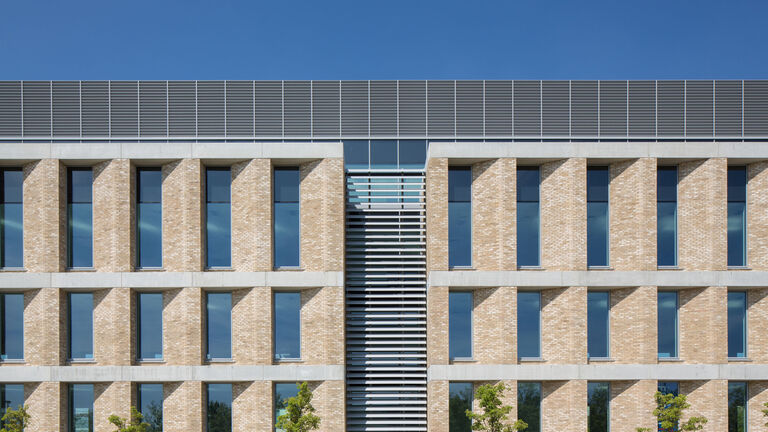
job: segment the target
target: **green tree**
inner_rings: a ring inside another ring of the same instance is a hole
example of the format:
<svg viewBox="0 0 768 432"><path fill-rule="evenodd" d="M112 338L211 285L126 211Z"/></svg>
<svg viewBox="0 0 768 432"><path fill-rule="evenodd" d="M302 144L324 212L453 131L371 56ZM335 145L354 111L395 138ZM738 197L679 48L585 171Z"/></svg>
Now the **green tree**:
<svg viewBox="0 0 768 432"><path fill-rule="evenodd" d="M148 432L162 432L162 405L155 402L151 402L145 411L149 411L144 414L144 419L150 426Z"/></svg>
<svg viewBox="0 0 768 432"><path fill-rule="evenodd" d="M449 431L463 431L471 429L471 422L465 413L468 409L471 409L473 396L471 386L454 395L449 398Z"/></svg>
<svg viewBox="0 0 768 432"><path fill-rule="evenodd" d="M764 416L768 418L768 402L764 403L764 405L766 409L762 410ZM768 423L766 423L765 426L768 427Z"/></svg>
<svg viewBox="0 0 768 432"><path fill-rule="evenodd" d="M466 415L472 422L472 430L476 431L495 432L511 432L525 430L528 426L523 420L517 420L511 425L507 424L507 418L512 409L510 405L502 405L501 397L507 388L502 382L496 385L485 384L478 387L475 396L479 401L479 405L482 410L482 414L472 412L471 410L466 410Z"/></svg>
<svg viewBox="0 0 768 432"><path fill-rule="evenodd" d="M16 409L8 408L0 420L2 421L2 428L0 432L22 432L27 426L31 417L27 410L28 410L28 405L19 405Z"/></svg>
<svg viewBox="0 0 768 432"><path fill-rule="evenodd" d="M150 425L143 421L143 415L132 405L131 410L130 422L126 419L113 414L109 416L108 421L117 428L115 432L148 432Z"/></svg>
<svg viewBox="0 0 768 432"><path fill-rule="evenodd" d="M705 417L691 417L684 423L680 426L680 420L684 411L690 407L685 394L681 394L677 396L673 394L663 394L657 391L654 396L657 406L653 413L657 418L659 425L659 431L665 432L682 431L696 431L701 430L708 421ZM637 428L636 432L650 432L654 429L648 428Z"/></svg>
<svg viewBox="0 0 768 432"><path fill-rule="evenodd" d="M207 414L207 423L209 432L222 432L231 431L231 422L232 416L231 407L222 402L216 401L212 401L208 403Z"/></svg>
<svg viewBox="0 0 768 432"><path fill-rule="evenodd" d="M320 422L320 418L313 413L317 410L311 405L312 393L308 388L307 382L297 383L298 392L297 396L289 398L285 401L284 405L285 413L279 416L277 420L276 429L288 432L306 432L316 430L319 426Z"/></svg>

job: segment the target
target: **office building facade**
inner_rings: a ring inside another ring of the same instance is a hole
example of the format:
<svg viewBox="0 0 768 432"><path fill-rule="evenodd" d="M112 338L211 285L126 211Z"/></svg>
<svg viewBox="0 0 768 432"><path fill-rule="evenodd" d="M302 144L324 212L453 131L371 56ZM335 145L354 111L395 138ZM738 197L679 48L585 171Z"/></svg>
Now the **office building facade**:
<svg viewBox="0 0 768 432"><path fill-rule="evenodd" d="M768 395L768 81L168 81L0 82L0 396L4 407L28 404L32 431L108 431L111 413L127 417L131 406L139 407L156 431L270 431L297 382L308 381L323 431L469 431L464 409L478 406L472 395L481 383L506 383L505 400L532 431L633 431L638 427L656 428L653 394L658 390L689 395L689 414L708 417L707 431L757 431L767 422L761 411Z"/></svg>

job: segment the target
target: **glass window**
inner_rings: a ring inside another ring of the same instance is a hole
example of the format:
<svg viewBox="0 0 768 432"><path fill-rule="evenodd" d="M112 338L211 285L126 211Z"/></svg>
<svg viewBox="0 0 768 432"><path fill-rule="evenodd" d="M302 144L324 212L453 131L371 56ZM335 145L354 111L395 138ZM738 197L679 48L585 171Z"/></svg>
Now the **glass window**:
<svg viewBox="0 0 768 432"><path fill-rule="evenodd" d="M733 358L737 358L746 357L746 324L747 292L728 292L727 302L728 310L728 357Z"/></svg>
<svg viewBox="0 0 768 432"><path fill-rule="evenodd" d="M274 295L274 355L275 359L297 359L301 358L301 319L300 315L301 311L301 297L299 292L276 292Z"/></svg>
<svg viewBox="0 0 768 432"><path fill-rule="evenodd" d="M679 393L679 382L659 381L657 385L657 390L663 394L672 394L676 397Z"/></svg>
<svg viewBox="0 0 768 432"><path fill-rule="evenodd" d="M609 266L609 185L610 177L608 167L589 167L587 172L587 266Z"/></svg>
<svg viewBox="0 0 768 432"><path fill-rule="evenodd" d="M138 168L137 173L137 242L138 246L137 265L141 268L162 268L162 207L161 200L162 192L161 188L162 178L161 170L157 168Z"/></svg>
<svg viewBox="0 0 768 432"><path fill-rule="evenodd" d="M658 292L658 356L661 358L676 358L678 355L678 292Z"/></svg>
<svg viewBox="0 0 768 432"><path fill-rule="evenodd" d="M747 382L728 382L728 432L746 432L747 428L746 421Z"/></svg>
<svg viewBox="0 0 768 432"><path fill-rule="evenodd" d="M540 331L541 327L541 297L540 292L518 292L517 299L518 357L523 358L537 358L541 356L541 335Z"/></svg>
<svg viewBox="0 0 768 432"><path fill-rule="evenodd" d="M588 292L588 357L593 358L605 358L609 357L609 324L610 292Z"/></svg>
<svg viewBox="0 0 768 432"><path fill-rule="evenodd" d="M473 354L472 349L472 320L473 294L470 292L449 292L449 346L450 358L471 358Z"/></svg>
<svg viewBox="0 0 768 432"><path fill-rule="evenodd" d="M467 167L449 168L448 186L449 190L449 267L469 267L472 263L472 252L471 248L472 236L471 211L471 189L472 177L471 168Z"/></svg>
<svg viewBox="0 0 768 432"><path fill-rule="evenodd" d="M678 176L677 167L669 167L666 166L658 168L657 175L657 262L658 266L677 266L677 188Z"/></svg>
<svg viewBox="0 0 768 432"><path fill-rule="evenodd" d="M399 167L402 169L422 169L425 167L427 146L425 140L399 140Z"/></svg>
<svg viewBox="0 0 768 432"><path fill-rule="evenodd" d="M15 268L23 268L23 173L21 169L15 168L0 169L0 267Z"/></svg>
<svg viewBox="0 0 768 432"><path fill-rule="evenodd" d="M609 432L609 413L610 387L608 382L588 382L588 432Z"/></svg>
<svg viewBox="0 0 768 432"><path fill-rule="evenodd" d="M93 432L93 414L94 388L92 384L69 384L69 432Z"/></svg>
<svg viewBox="0 0 768 432"><path fill-rule="evenodd" d="M138 333L138 349L139 359L162 359L163 355L162 345L164 341L162 337L163 333L162 314L163 310L163 293L138 293L137 327Z"/></svg>
<svg viewBox="0 0 768 432"><path fill-rule="evenodd" d="M68 168L68 236L67 240L68 250L68 268L89 268L93 266L93 219L92 188L93 178L91 168Z"/></svg>
<svg viewBox="0 0 768 432"><path fill-rule="evenodd" d="M344 160L346 169L369 169L369 140L344 140Z"/></svg>
<svg viewBox="0 0 768 432"><path fill-rule="evenodd" d="M69 359L93 359L93 293L68 293L69 317Z"/></svg>
<svg viewBox="0 0 768 432"><path fill-rule="evenodd" d="M232 384L207 384L207 423L206 432L231 432L232 428Z"/></svg>
<svg viewBox="0 0 768 432"><path fill-rule="evenodd" d="M17 410L21 406L23 406L25 402L24 393L24 384L5 384L0 386L0 407L3 409L0 412L0 419L4 413L5 414L6 410L11 409Z"/></svg>
<svg viewBox="0 0 768 432"><path fill-rule="evenodd" d="M148 432L161 432L163 428L163 384L155 384L141 383L137 385L138 389L138 408L143 416L143 421L149 424Z"/></svg>
<svg viewBox="0 0 768 432"><path fill-rule="evenodd" d="M746 184L746 167L728 167L727 187L728 213L727 231L728 241L728 266L732 266L737 267L746 265Z"/></svg>
<svg viewBox="0 0 768 432"><path fill-rule="evenodd" d="M473 384L466 382L451 382L449 385L449 432L471 432L471 423L465 412L472 409L473 395Z"/></svg>
<svg viewBox="0 0 768 432"><path fill-rule="evenodd" d="M298 386L294 383L275 383L275 393L274 398L275 402L274 413L275 424L277 423L277 419L282 415L286 413L285 407L287 399L298 395Z"/></svg>
<svg viewBox="0 0 768 432"><path fill-rule="evenodd" d="M518 167L517 172L517 266L540 266L540 173L538 167Z"/></svg>
<svg viewBox="0 0 768 432"><path fill-rule="evenodd" d="M525 432L541 432L541 404L542 394L541 383L537 382L517 382L518 391L517 400L518 404L517 411L517 417L529 425Z"/></svg>
<svg viewBox="0 0 768 432"><path fill-rule="evenodd" d="M3 360L14 359L24 359L24 353L23 333L24 325L24 294L0 294L0 314L2 314L0 321L0 325L2 325L0 358Z"/></svg>
<svg viewBox="0 0 768 432"><path fill-rule="evenodd" d="M274 264L275 268L286 267L300 267L300 173L297 167L284 168L274 168Z"/></svg>
<svg viewBox="0 0 768 432"><path fill-rule="evenodd" d="M231 359L231 309L232 305L231 298L231 293L206 293L207 347L207 353L206 357L208 360L217 359Z"/></svg>
<svg viewBox="0 0 768 432"><path fill-rule="evenodd" d="M231 267L231 193L230 189L231 183L231 173L229 168L206 168L206 249L207 267L211 268L220 267Z"/></svg>
<svg viewBox="0 0 768 432"><path fill-rule="evenodd" d="M371 169L393 169L397 168L398 154L398 142L395 140L372 140L370 143L370 155Z"/></svg>

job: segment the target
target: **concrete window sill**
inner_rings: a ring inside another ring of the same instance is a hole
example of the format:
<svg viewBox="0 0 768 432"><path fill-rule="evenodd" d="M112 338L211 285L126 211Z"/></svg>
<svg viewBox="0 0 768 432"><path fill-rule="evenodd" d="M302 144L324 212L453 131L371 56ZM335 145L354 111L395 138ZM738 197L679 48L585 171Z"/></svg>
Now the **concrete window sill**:
<svg viewBox="0 0 768 432"><path fill-rule="evenodd" d="M539 271L543 271L544 269L543 267L539 266L518 266L518 270L526 270Z"/></svg>
<svg viewBox="0 0 768 432"><path fill-rule="evenodd" d="M475 268L471 266L453 266L449 267L449 270L454 271L452 270L464 271L468 271L475 270Z"/></svg>
<svg viewBox="0 0 768 432"><path fill-rule="evenodd" d="M683 359L682 359L678 357L659 357L658 360L660 362L683 362Z"/></svg>
<svg viewBox="0 0 768 432"><path fill-rule="evenodd" d="M139 364L145 364L149 363L154 364L164 364L165 360L161 358L157 359L153 359L149 358L151 359L138 359L135 361Z"/></svg>
<svg viewBox="0 0 768 432"><path fill-rule="evenodd" d="M613 362L616 360L615 359L608 357L590 357L592 358L588 358L588 362L592 363L593 362Z"/></svg>
<svg viewBox="0 0 768 432"><path fill-rule="evenodd" d="M231 267L207 267L206 266L205 271L216 271L231 272L235 270Z"/></svg>
<svg viewBox="0 0 768 432"><path fill-rule="evenodd" d="M281 267L276 267L275 266L274 271L303 271L304 269L303 267L299 266L283 266Z"/></svg>
<svg viewBox="0 0 768 432"><path fill-rule="evenodd" d="M140 272L159 272L164 271L166 270L162 267L139 267L135 268L135 271Z"/></svg>
<svg viewBox="0 0 768 432"><path fill-rule="evenodd" d="M96 269L93 267L69 267L65 269L68 272L96 272Z"/></svg>
<svg viewBox="0 0 768 432"><path fill-rule="evenodd" d="M747 357L728 357L727 360L729 362L752 362L752 359L751 359Z"/></svg>
<svg viewBox="0 0 768 432"><path fill-rule="evenodd" d="M752 270L750 267L746 266L729 266L728 265L727 270L732 271L747 271Z"/></svg>
<svg viewBox="0 0 768 432"><path fill-rule="evenodd" d="M299 358L291 359L293 358L286 358L282 359L274 359L274 362L279 364L286 363L304 363L303 359Z"/></svg>
<svg viewBox="0 0 768 432"><path fill-rule="evenodd" d="M454 358L450 359L450 362L451 364L456 363L468 363L477 361L474 358L470 357L460 357L458 358Z"/></svg>
<svg viewBox="0 0 768 432"><path fill-rule="evenodd" d="M26 272L27 270L23 267L2 267L1 269L0 267L0 272Z"/></svg>
<svg viewBox="0 0 768 432"><path fill-rule="evenodd" d="M82 359L68 359L68 363L73 364L94 364L98 362L94 359L90 358L86 358Z"/></svg>
<svg viewBox="0 0 768 432"><path fill-rule="evenodd" d="M0 359L0 364L26 364L26 360L24 359L2 359L1 361Z"/></svg>
<svg viewBox="0 0 768 432"><path fill-rule="evenodd" d="M205 362L208 364L221 363L234 363L234 359L230 358L224 358L220 359L209 359Z"/></svg>
<svg viewBox="0 0 768 432"><path fill-rule="evenodd" d="M523 357L519 358L519 360L520 363L532 362L544 362L545 360L541 357Z"/></svg>
<svg viewBox="0 0 768 432"><path fill-rule="evenodd" d="M610 266L588 266L588 270L609 271L614 269Z"/></svg>
<svg viewBox="0 0 768 432"><path fill-rule="evenodd" d="M657 270L661 270L659 271L666 270L684 270L680 267L676 266L657 266Z"/></svg>

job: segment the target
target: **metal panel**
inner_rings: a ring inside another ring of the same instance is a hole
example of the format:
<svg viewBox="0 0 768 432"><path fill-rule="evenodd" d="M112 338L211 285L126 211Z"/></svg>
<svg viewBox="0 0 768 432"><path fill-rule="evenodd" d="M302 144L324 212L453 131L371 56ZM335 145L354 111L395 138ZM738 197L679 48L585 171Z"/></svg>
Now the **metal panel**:
<svg viewBox="0 0 768 432"><path fill-rule="evenodd" d="M110 106L109 83L105 81L85 81L81 83L81 98L82 134L86 137L90 136L105 137L110 136Z"/></svg>
<svg viewBox="0 0 768 432"><path fill-rule="evenodd" d="M485 135L495 137L513 136L513 85L512 81L485 81Z"/></svg>
<svg viewBox="0 0 768 432"><path fill-rule="evenodd" d="M110 136L117 137L134 137L139 134L138 125L138 83L134 81L113 81L110 85Z"/></svg>
<svg viewBox="0 0 768 432"><path fill-rule="evenodd" d="M6 81L0 81L0 136L21 136L22 128L21 88L20 82Z"/></svg>
<svg viewBox="0 0 768 432"><path fill-rule="evenodd" d="M461 136L482 136L484 132L483 121L483 99L484 97L482 81L456 81L456 135Z"/></svg>
<svg viewBox="0 0 768 432"><path fill-rule="evenodd" d="M744 136L757 136L764 137L768 136L768 80L752 80L744 82Z"/></svg>
<svg viewBox="0 0 768 432"><path fill-rule="evenodd" d="M313 132L313 136L340 136L340 85L339 81L314 81L312 87L312 105L313 109L312 118L313 122L312 126Z"/></svg>
<svg viewBox="0 0 768 432"><path fill-rule="evenodd" d="M399 81L399 97L398 101L399 119L399 136L426 136L426 81Z"/></svg>
<svg viewBox="0 0 768 432"><path fill-rule="evenodd" d="M225 81L201 81L197 83L197 135L201 137L211 136L212 137L220 137L225 135L226 114L225 107Z"/></svg>
<svg viewBox="0 0 768 432"><path fill-rule="evenodd" d="M656 86L654 81L629 81L629 93L628 97L629 101L629 136L635 136L651 137L656 135L655 115L656 91Z"/></svg>
<svg viewBox="0 0 768 432"><path fill-rule="evenodd" d="M284 86L284 135L294 137L306 137L311 135L311 83L308 81L285 81Z"/></svg>
<svg viewBox="0 0 768 432"><path fill-rule="evenodd" d="M398 109L397 104L397 94L398 90L396 81L372 81L370 84L370 132L372 136L393 136L397 134Z"/></svg>
<svg viewBox="0 0 768 432"><path fill-rule="evenodd" d="M196 136L197 133L196 128L197 123L196 114L197 107L196 100L196 83L192 81L170 81L168 84L168 110L169 136Z"/></svg>
<svg viewBox="0 0 768 432"><path fill-rule="evenodd" d="M514 131L515 135L523 137L530 136L541 136L541 81L514 81Z"/></svg>
<svg viewBox="0 0 768 432"><path fill-rule="evenodd" d="M600 115L599 119L600 129L600 135L612 137L627 135L627 81L601 81L599 84L600 106Z"/></svg>
<svg viewBox="0 0 768 432"><path fill-rule="evenodd" d="M257 137L274 137L283 135L283 123L282 82L278 81L257 81L255 84L255 133Z"/></svg>
<svg viewBox="0 0 768 432"><path fill-rule="evenodd" d="M585 136L594 137L598 135L598 85L597 81L573 81L571 84L571 134L575 137Z"/></svg>
<svg viewBox="0 0 768 432"><path fill-rule="evenodd" d="M24 81L23 86L23 136L34 137L51 136L51 83L48 81Z"/></svg>
<svg viewBox="0 0 768 432"><path fill-rule="evenodd" d="M713 137L713 81L686 81L686 137Z"/></svg>
<svg viewBox="0 0 768 432"><path fill-rule="evenodd" d="M684 81L659 81L657 84L657 136L662 137L668 136L675 137L679 137L684 135L685 121L684 115L685 105L685 85Z"/></svg>
<svg viewBox="0 0 768 432"><path fill-rule="evenodd" d="M166 136L168 132L167 123L167 103L168 99L167 94L167 83L164 81L143 81L139 83L139 123L141 136L152 136L157 137Z"/></svg>
<svg viewBox="0 0 768 432"><path fill-rule="evenodd" d="M427 129L427 134L431 136L453 136L455 133L455 81L427 81L428 121Z"/></svg>
<svg viewBox="0 0 768 432"><path fill-rule="evenodd" d="M341 81L341 135L350 136L368 136L369 113L368 106L369 102L368 95L368 81Z"/></svg>
<svg viewBox="0 0 768 432"><path fill-rule="evenodd" d="M392 172L374 172L360 171L347 173L347 195L345 248L346 338L346 431L426 431L427 412L426 319L425 183L424 172Z"/></svg>
<svg viewBox="0 0 768 432"><path fill-rule="evenodd" d="M742 136L742 81L730 80L728 81L715 81L715 134L721 136Z"/></svg>
<svg viewBox="0 0 768 432"><path fill-rule="evenodd" d="M226 81L226 136L232 136L249 137L254 135L254 85L253 81Z"/></svg>
<svg viewBox="0 0 768 432"><path fill-rule="evenodd" d="M570 132L570 86L568 81L544 81L542 84L542 131L544 136L568 136Z"/></svg>
<svg viewBox="0 0 768 432"><path fill-rule="evenodd" d="M52 93L53 137L75 137L80 136L80 83L76 81L54 81L52 84Z"/></svg>

